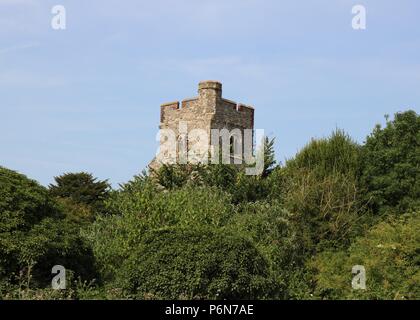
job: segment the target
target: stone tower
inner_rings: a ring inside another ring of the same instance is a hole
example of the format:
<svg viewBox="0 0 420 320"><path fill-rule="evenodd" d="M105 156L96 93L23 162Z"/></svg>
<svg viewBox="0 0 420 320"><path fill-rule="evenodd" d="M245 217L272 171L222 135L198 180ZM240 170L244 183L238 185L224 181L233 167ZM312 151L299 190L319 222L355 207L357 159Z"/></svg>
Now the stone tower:
<svg viewBox="0 0 420 320"><path fill-rule="evenodd" d="M231 154L232 163L240 163L241 160L234 162L234 158L243 158L243 149L244 139L237 139L236 135L240 135L244 136L245 129L254 129L254 109L250 106L233 102L222 97L222 83L215 81L201 81L198 86L198 96L194 98L186 99L181 102L177 101L161 105L160 110L160 127L161 131L169 131L174 133L170 135L174 142L169 144L173 149L162 154L162 146L169 137L161 137L160 143L161 147L160 152L150 165L151 169L158 167L160 162L164 162L169 159L178 163L185 163L185 157L181 155L188 154L188 162L193 162L191 156L193 148L198 158L209 157L209 153L213 152L220 142L221 137L215 137L211 135L216 131L225 129L229 130L230 148L232 148L232 144L239 148L239 154ZM197 131L203 132L201 135L197 135Z"/></svg>

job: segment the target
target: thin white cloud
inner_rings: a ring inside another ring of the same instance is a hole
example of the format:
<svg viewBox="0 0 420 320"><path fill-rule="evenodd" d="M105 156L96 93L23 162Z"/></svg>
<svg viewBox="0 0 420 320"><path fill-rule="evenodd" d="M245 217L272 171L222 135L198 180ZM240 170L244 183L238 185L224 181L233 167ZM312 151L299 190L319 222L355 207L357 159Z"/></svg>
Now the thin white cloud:
<svg viewBox="0 0 420 320"><path fill-rule="evenodd" d="M17 51L34 48L39 46L41 44L38 42L30 42L26 43L18 44L17 45L1 48L0 49L0 55L3 54Z"/></svg>
<svg viewBox="0 0 420 320"><path fill-rule="evenodd" d="M64 78L43 74L33 73L25 71L15 70L6 71L0 72L0 86L4 87L31 88L46 88L62 86L67 84L67 82Z"/></svg>
<svg viewBox="0 0 420 320"><path fill-rule="evenodd" d="M38 1L34 0L0 0L0 6L4 6L21 5L34 5L38 4Z"/></svg>

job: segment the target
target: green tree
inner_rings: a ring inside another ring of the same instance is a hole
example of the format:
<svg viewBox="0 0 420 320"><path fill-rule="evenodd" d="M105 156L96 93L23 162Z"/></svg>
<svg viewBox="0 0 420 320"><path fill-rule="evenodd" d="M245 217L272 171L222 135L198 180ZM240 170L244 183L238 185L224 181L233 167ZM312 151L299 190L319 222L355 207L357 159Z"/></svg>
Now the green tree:
<svg viewBox="0 0 420 320"><path fill-rule="evenodd" d="M80 235L80 229L78 225L66 219L66 215L61 212L59 207L49 195L48 190L37 183L20 174L0 166L0 282L14 284L24 281L26 287L41 287L51 282L51 267L57 264L61 264L78 275L87 278L96 276L92 251Z"/></svg>
<svg viewBox="0 0 420 320"><path fill-rule="evenodd" d="M329 137L320 139L312 139L303 149L298 152L294 158L287 161L286 164L286 168L295 169L303 168L311 171L318 177L325 177L337 173L355 177L358 175L360 163L360 146L352 140L350 136L340 129L336 129Z"/></svg>
<svg viewBox="0 0 420 320"><path fill-rule="evenodd" d="M50 184L49 188L51 195L61 198L69 198L77 204L83 204L91 207L95 211L99 213L104 213L104 202L108 197L111 189L107 180L102 181L95 178L89 173L81 172L79 173L66 173L60 176L55 177L55 184Z"/></svg>
<svg viewBox="0 0 420 320"><path fill-rule="evenodd" d="M0 226L0 231L6 232L16 230L28 230L34 224L46 217L55 216L57 212L53 201L48 197L48 193L46 189L33 180L29 179L23 175L0 166Z"/></svg>
<svg viewBox="0 0 420 320"><path fill-rule="evenodd" d="M306 246L309 256L315 250L319 250L327 246L339 246L348 245L352 235L356 234L364 214L364 205L361 199L358 177L360 148L350 137L340 130L336 130L330 137L318 140L313 140L298 153L294 158L287 161L285 167L276 170L270 178L273 190L277 193L270 196L280 201L291 214L291 218L300 237L302 242Z"/></svg>
<svg viewBox="0 0 420 320"><path fill-rule="evenodd" d="M263 171L261 175L264 179L265 178L272 173L271 172L275 169L276 164L274 147L275 139L275 138L270 139L266 136L264 139L264 166Z"/></svg>
<svg viewBox="0 0 420 320"><path fill-rule="evenodd" d="M366 190L366 198L369 202L376 213L395 212L404 212L407 210L419 208L420 202L420 117L415 111L408 111L395 114L394 120L386 122L386 126L383 128L378 124L367 139L362 151L363 166L362 169L362 183Z"/></svg>

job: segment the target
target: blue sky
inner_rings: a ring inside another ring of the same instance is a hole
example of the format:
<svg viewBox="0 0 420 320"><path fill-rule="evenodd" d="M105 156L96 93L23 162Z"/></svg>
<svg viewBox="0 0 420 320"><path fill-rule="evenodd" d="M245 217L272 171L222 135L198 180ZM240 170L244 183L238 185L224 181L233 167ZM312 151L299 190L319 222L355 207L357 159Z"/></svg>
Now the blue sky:
<svg viewBox="0 0 420 320"><path fill-rule="evenodd" d="M158 0L151 1L113 0L69 1L65 0L0 0L0 165L22 172L46 185L63 172L88 171L102 179L108 178L113 185L126 181L143 169L154 156L157 148L155 138L158 129L160 104L195 96L199 80L214 79L223 82L223 97L255 106L256 126L277 139L276 152L279 161L292 156L313 137L324 137L337 127L345 130L357 141L362 143L375 124L384 122L383 115L409 109L420 110L420 2L416 0L303 1L253 0ZM351 28L351 7L358 3L367 8L367 29L356 31ZM52 30L51 25L51 8L57 4L64 5L67 13L66 30Z"/></svg>

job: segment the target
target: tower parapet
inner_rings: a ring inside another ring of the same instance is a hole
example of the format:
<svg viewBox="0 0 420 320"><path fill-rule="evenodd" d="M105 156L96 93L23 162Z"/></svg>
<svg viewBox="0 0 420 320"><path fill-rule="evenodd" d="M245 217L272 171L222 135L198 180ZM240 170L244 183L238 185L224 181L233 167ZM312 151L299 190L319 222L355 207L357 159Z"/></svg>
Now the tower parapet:
<svg viewBox="0 0 420 320"><path fill-rule="evenodd" d="M197 129L204 130L208 135L209 141L202 141L201 143L212 145L211 136L211 130L216 129L221 130L226 129L230 131L234 130L242 132L246 129L254 129L254 107L222 98L222 84L217 81L209 80L200 82L198 86L198 96L194 98L186 99L181 102L178 101L162 104L160 112L160 129L172 129L178 142L182 140L182 147L189 146L188 140L184 141L185 137L193 130ZM179 132L181 123L187 127L187 132Z"/></svg>

